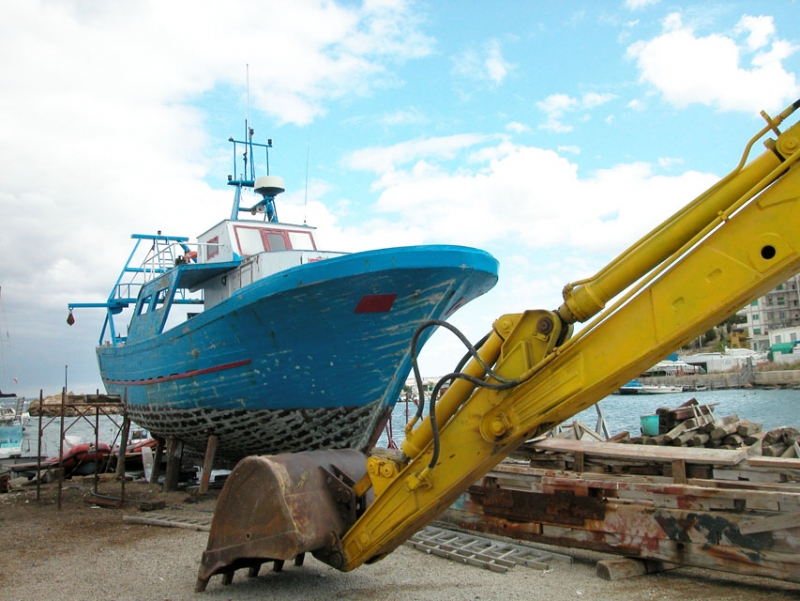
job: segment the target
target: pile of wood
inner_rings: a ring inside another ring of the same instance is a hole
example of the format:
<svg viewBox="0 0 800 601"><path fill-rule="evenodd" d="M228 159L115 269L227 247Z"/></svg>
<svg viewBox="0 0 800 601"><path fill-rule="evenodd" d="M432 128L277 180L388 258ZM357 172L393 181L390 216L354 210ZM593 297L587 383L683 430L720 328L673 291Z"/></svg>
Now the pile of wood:
<svg viewBox="0 0 800 601"><path fill-rule="evenodd" d="M83 415L93 415L98 411L105 414L121 414L123 410L123 405L120 397L115 395L74 393L70 391L63 400L65 416L71 417ZM52 417L61 415L62 405L62 394L58 393L44 398L41 403L38 399L32 401L29 408L29 412L31 416L43 415Z"/></svg>
<svg viewBox="0 0 800 601"><path fill-rule="evenodd" d="M707 404L700 405L694 398L674 409L660 408L656 411L659 419L659 434L654 436L644 436L632 437L628 442L635 444L723 449L739 449L746 447L750 455L790 458L800 457L800 431L791 427L782 427L767 431L763 430L762 424L739 418L736 414L716 418L713 412L713 405Z"/></svg>

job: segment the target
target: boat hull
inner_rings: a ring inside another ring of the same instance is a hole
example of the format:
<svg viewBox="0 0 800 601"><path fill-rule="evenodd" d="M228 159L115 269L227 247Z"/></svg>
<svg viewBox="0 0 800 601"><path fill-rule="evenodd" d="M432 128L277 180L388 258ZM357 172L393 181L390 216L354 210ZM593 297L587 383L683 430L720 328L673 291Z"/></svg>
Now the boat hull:
<svg viewBox="0 0 800 601"><path fill-rule="evenodd" d="M497 280L497 261L482 251L459 247L427 246L358 253L290 269L243 287L236 295L158 336L117 346L98 346L98 361L107 392L125 397L131 420L158 436L176 436L191 450L203 453L210 433L218 436L217 455L235 461L248 455L332 448L366 449L373 443L396 401L411 369L410 342L418 325L432 319L444 319L462 305L490 289ZM434 330L427 329L420 341L420 346Z"/></svg>

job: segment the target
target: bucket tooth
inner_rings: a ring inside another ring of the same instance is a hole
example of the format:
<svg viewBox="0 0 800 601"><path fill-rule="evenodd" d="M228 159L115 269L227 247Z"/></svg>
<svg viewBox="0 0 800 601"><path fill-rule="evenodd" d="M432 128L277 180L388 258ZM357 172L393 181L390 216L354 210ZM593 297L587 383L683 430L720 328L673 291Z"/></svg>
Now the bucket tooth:
<svg viewBox="0 0 800 601"><path fill-rule="evenodd" d="M292 454L248 457L239 462L227 479L219 497L212 522L206 551L203 553L196 586L198 592L204 590L212 575L223 574L223 585L230 582L236 569L248 568L251 576L257 575L262 563L273 561L273 571L281 571L286 560L294 560L296 566L302 566L305 552L313 552L318 559L334 564L341 551L339 539L352 525L363 510L363 501L357 497L351 486L366 474L366 456L356 450L327 450Z"/></svg>

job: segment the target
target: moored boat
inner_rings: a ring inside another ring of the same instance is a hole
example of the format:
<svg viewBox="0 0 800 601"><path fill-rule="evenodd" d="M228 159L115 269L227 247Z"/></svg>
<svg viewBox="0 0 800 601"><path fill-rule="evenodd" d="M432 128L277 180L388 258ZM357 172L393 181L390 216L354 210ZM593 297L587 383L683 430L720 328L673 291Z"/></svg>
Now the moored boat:
<svg viewBox="0 0 800 601"><path fill-rule="evenodd" d="M74 323L73 308L100 307L107 311L97 350L100 373L108 393L125 398L130 419L156 436L178 438L191 450L203 454L210 434L217 437L217 456L235 461L247 455L331 448L367 449L376 440L395 403L411 367L411 341L420 349L435 329L435 320L445 319L462 306L490 289L497 281L497 262L490 254L468 247L436 245L384 249L350 254L317 249L311 226L279 222L274 198L284 190L282 179L268 174L270 143L254 143L248 127L244 141L234 140L234 172L227 183L235 188L231 217L216 224L191 243L187 237L133 234L134 248L105 303L70 303L68 323ZM263 152L267 175L255 177L255 151ZM244 155L243 171L237 174L236 156ZM116 325L123 315L131 317L126 327ZM254 191L251 203L245 196Z"/></svg>
<svg viewBox="0 0 800 601"><path fill-rule="evenodd" d="M4 423L0 422L0 460L19 457L22 455L23 433L23 428L20 424Z"/></svg>
<svg viewBox="0 0 800 601"><path fill-rule="evenodd" d="M23 453L23 447L24 427L30 417L28 413L24 412L17 413L16 408L6 405L0 405L0 460L19 458ZM15 395L6 395L7 398L17 396ZM21 409L22 403L17 404Z"/></svg>
<svg viewBox="0 0 800 601"><path fill-rule="evenodd" d="M75 475L85 475L92 474L98 471L103 471L111 453L111 448L107 443L101 442L96 445L93 443L77 442L66 449L60 457L46 459L42 465L48 467L61 466L64 471L64 475L68 477Z"/></svg>
<svg viewBox="0 0 800 601"><path fill-rule="evenodd" d="M643 384L635 379L629 382L618 390L619 394L625 395L642 394L664 394L679 393L683 391L683 386L655 385L649 385Z"/></svg>

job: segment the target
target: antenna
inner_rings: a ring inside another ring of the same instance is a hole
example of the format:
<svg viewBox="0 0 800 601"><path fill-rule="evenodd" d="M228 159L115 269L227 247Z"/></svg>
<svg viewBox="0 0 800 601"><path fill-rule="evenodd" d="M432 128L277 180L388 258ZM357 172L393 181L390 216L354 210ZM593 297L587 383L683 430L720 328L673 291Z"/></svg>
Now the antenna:
<svg viewBox="0 0 800 601"><path fill-rule="evenodd" d="M307 149L306 166L305 183L304 206L304 219L303 221L304 225L307 225L307 206L308 184L309 163L310 149L310 133L307 140Z"/></svg>

